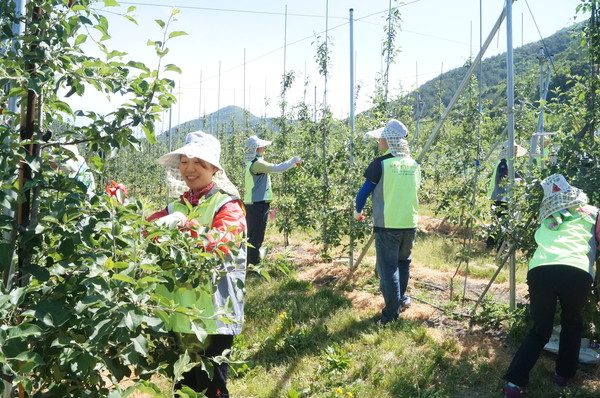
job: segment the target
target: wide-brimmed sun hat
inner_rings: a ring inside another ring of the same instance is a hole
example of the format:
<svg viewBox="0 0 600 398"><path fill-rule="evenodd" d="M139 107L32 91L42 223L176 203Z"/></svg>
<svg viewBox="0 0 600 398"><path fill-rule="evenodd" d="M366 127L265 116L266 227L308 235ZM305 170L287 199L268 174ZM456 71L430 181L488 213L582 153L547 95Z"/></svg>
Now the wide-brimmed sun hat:
<svg viewBox="0 0 600 398"><path fill-rule="evenodd" d="M252 135L254 136L249 137L245 144L245 147L251 149L255 149L263 147L265 147L272 144L272 141L264 140L260 139L257 135Z"/></svg>
<svg viewBox="0 0 600 398"><path fill-rule="evenodd" d="M180 158L183 154L189 158L199 158L215 166L220 170L224 170L220 164L220 157L221 145L217 138L212 135L199 130L194 132L188 133L184 141L184 145L180 148L162 156L156 162L166 167L179 168Z"/></svg>
<svg viewBox="0 0 600 398"><path fill-rule="evenodd" d="M587 205L588 201L587 195L581 190L569 184L563 175L559 174L553 174L542 181L541 184L544 192L544 196L539 211L539 222L541 223L548 217L554 213L575 206Z"/></svg>
<svg viewBox="0 0 600 398"><path fill-rule="evenodd" d="M181 177L179 170L179 165L181 156L186 156L189 158L199 158L211 164L219 169L215 174L212 179L219 188L232 196L239 197L239 193L237 189L228 178L220 163L220 157L221 145L217 138L210 134L200 131L196 131L187 134L183 146L180 148L160 157L156 162L166 167L166 179L169 190L169 195L173 197L177 197L189 189L186 183Z"/></svg>
<svg viewBox="0 0 600 398"><path fill-rule="evenodd" d="M254 136L249 137L245 144L245 150L243 158L244 162L248 162L253 160L256 156L256 150L259 148L265 147L272 144L272 141L264 140L260 139L257 135L252 135Z"/></svg>
<svg viewBox="0 0 600 398"><path fill-rule="evenodd" d="M507 158L509 154L508 149L509 151L510 144L508 140L503 143L503 145L499 155L500 159L505 158ZM527 154L527 150L526 149L515 142L514 147L515 145L515 151L514 155L515 157L519 157L523 156Z"/></svg>
<svg viewBox="0 0 600 398"><path fill-rule="evenodd" d="M365 133L364 137L383 138L405 138L408 134L408 130L404 124L399 121L395 119L391 119L384 127L373 130Z"/></svg>
<svg viewBox="0 0 600 398"><path fill-rule="evenodd" d="M405 156L409 154L410 150L408 142L405 138L408 136L408 130L404 124L395 119L391 119L384 127L370 131L364 134L364 137L381 138L386 139L390 152L395 156Z"/></svg>

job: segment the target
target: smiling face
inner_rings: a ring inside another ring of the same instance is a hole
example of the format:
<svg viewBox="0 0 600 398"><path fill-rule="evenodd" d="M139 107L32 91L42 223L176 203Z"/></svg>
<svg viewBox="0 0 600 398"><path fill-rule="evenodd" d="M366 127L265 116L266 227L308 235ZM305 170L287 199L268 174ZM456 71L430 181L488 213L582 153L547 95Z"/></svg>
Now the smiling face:
<svg viewBox="0 0 600 398"><path fill-rule="evenodd" d="M219 169L213 165L199 158L188 158L185 154L180 156L179 170L182 178L190 189L194 192L198 192L199 191L211 183L213 176Z"/></svg>

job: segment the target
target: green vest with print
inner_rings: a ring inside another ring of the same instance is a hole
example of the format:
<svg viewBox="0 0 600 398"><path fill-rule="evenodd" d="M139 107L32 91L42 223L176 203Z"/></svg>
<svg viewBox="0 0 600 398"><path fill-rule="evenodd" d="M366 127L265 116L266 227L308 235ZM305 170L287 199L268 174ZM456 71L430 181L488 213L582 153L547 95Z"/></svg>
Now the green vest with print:
<svg viewBox="0 0 600 398"><path fill-rule="evenodd" d="M209 280L204 283L194 287L190 283L177 281L174 271L170 271L168 277L176 282L172 290L163 285L157 286L156 293L166 299L175 303L180 307L191 309L197 309L201 311L202 320L206 326L204 327L208 334L216 334L217 326L216 319L207 319L215 316L215 306L213 302L213 295L214 287L212 281ZM222 206L232 200L230 196L220 192L216 192L193 208L194 212L200 214L195 218L201 226L208 228L212 225L213 218ZM193 333L188 316L182 313L174 312L168 314L164 312L159 313L165 324L166 329L172 331L182 333ZM184 214L189 214L189 210L186 204L178 201L170 203L167 207L169 214L178 211Z"/></svg>
<svg viewBox="0 0 600 398"><path fill-rule="evenodd" d="M269 202L273 199L273 195L271 187L271 181L269 173L255 174L250 171L250 169L254 163L259 158L257 158L252 161L246 163L245 179L245 183L244 204L251 204L257 202L265 201Z"/></svg>
<svg viewBox="0 0 600 398"><path fill-rule="evenodd" d="M416 228L418 223L418 193L421 177L420 168L417 161L408 156L397 156L382 160L382 172L380 180L375 187L373 194L373 212L374 226L384 228L403 229Z"/></svg>
<svg viewBox="0 0 600 398"><path fill-rule="evenodd" d="M555 265L559 264L572 266L587 272L594 278L595 274L594 269L597 242L594 235L595 221L596 218L585 214L578 216L573 216L566 219L559 225L553 229L548 228L546 224L542 223L534 235L538 246L534 254L529 263L529 270L540 266Z"/></svg>

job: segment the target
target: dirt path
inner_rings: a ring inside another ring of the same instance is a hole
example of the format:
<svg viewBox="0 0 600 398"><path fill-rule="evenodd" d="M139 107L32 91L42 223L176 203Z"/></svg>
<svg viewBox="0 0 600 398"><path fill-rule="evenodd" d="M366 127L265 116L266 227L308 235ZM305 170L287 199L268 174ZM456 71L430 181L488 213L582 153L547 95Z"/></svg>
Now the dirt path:
<svg viewBox="0 0 600 398"><path fill-rule="evenodd" d="M301 242L286 248L282 247L282 242L277 242L272 252L281 253L286 252L299 268L298 278L319 285L344 287L343 294L351 300L356 310L362 313L377 313L383 307L383 299L379 293L378 282L374 269L375 257L372 253L365 256L355 271L350 270L347 257L335 259L331 262L323 262L319 255L319 246L309 243ZM413 261L411 268L411 279L409 283L409 294L416 299L408 312L403 315L409 318L421 319L438 318L443 311L435 307L443 306L449 302L451 293L450 284L455 272L442 271L431 268L426 264ZM480 279L469 277L464 294L465 300L464 314L468 314L469 309L480 296L489 283L489 279ZM433 232L445 235L458 232L440 219L429 217L421 217L419 229L428 232ZM487 294L499 302L508 303L509 282L493 282ZM463 296L463 276L457 275L455 279L453 295ZM516 295L522 302L527 293L527 284L517 284ZM435 296L435 300L417 299L424 296ZM461 313L460 308L455 311Z"/></svg>

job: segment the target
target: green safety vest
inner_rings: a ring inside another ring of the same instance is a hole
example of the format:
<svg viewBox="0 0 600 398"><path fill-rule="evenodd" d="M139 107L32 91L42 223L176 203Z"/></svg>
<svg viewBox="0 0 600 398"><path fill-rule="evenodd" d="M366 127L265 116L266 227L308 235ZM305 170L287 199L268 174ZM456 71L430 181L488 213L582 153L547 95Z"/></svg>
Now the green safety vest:
<svg viewBox="0 0 600 398"><path fill-rule="evenodd" d="M232 328L232 324L224 326L219 322L213 319L204 319L215 316L215 309L224 304L226 300L222 295L219 288L215 292L214 281L209 280L195 287L189 283L178 281L173 271L168 271L166 278L176 281L171 290L165 285L157 286L155 293L167 299L171 300L181 307L200 310L202 315L206 330L208 334L238 334L223 332L220 328ZM209 228L212 224L213 218L223 205L233 200L232 196L219 192L213 193L209 192L205 201L201 201L194 210L200 214L195 218L200 225ZM193 333L188 316L177 312L167 313L160 310L159 315L164 322L166 330L182 333ZM189 210L186 204L177 201L170 203L167 207L169 214L178 211L184 214L189 214ZM245 254L243 260L245 265Z"/></svg>
<svg viewBox="0 0 600 398"><path fill-rule="evenodd" d="M373 192L373 218L375 227L401 229L416 228L418 224L418 211L419 205L417 192L419 188L421 178L420 167L416 161L407 155L400 157L392 157L382 161L382 175Z"/></svg>
<svg viewBox="0 0 600 398"><path fill-rule="evenodd" d="M595 237L595 218L588 215L583 215L580 217L575 216L567 218L559 225L554 229L548 228L545 223L542 223L534 235L538 246L534 254L529 263L529 270L540 266L557 265L567 265L575 267L587 272L594 278L595 274L594 267L597 243Z"/></svg>
<svg viewBox="0 0 600 398"><path fill-rule="evenodd" d="M246 163L245 180L245 186L244 203L247 204L264 201L271 201L273 198L270 175L268 173L260 174L255 174L250 171L251 167L257 159L258 158Z"/></svg>

